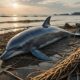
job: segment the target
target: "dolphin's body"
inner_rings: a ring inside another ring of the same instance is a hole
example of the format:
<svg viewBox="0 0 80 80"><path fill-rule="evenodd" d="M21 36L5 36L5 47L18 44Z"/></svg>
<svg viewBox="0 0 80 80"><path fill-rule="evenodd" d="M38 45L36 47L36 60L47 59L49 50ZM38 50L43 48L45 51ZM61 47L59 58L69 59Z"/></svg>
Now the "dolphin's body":
<svg viewBox="0 0 80 80"><path fill-rule="evenodd" d="M3 60L7 60L17 55L27 53L27 55L30 51L32 54L33 55L39 59L47 61L47 60L51 60L48 56L39 51L38 49L48 45L49 44L54 43L54 42L59 40L63 38L68 36L69 35L75 35L80 36L79 34L75 34L67 31L63 29L53 26L50 26L50 15L45 21L42 26L38 27L34 27L30 29L26 30L23 31L16 35L12 38L10 39L6 47L6 48L5 52L1 55L1 59Z"/></svg>

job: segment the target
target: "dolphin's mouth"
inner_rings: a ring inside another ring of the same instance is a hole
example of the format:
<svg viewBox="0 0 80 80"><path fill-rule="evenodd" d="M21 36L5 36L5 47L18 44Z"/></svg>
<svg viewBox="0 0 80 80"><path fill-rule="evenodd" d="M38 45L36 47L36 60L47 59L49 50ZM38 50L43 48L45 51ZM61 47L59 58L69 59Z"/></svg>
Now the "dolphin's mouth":
<svg viewBox="0 0 80 80"><path fill-rule="evenodd" d="M10 54L6 51L0 56L1 61L2 60L7 60L8 59Z"/></svg>
<svg viewBox="0 0 80 80"><path fill-rule="evenodd" d="M7 51L9 52L5 51L0 57L1 60L6 60L10 59L15 56L23 53L23 51Z"/></svg>

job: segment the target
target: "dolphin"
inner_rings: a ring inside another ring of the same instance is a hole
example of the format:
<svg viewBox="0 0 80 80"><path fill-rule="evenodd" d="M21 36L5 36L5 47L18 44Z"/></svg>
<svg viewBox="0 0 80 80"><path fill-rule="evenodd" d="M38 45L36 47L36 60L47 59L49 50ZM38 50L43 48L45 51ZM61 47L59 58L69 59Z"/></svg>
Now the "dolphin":
<svg viewBox="0 0 80 80"><path fill-rule="evenodd" d="M42 26L37 27L33 27L29 29L27 29L19 33L10 39L7 44L6 48L3 54L0 56L1 60L7 60L17 55L23 54L27 53L25 54L30 54L29 52L33 53L32 54L32 55L41 60L48 61L49 61L52 59L45 54L39 50L39 49L44 47L61 39L68 36L69 35L71 35L80 36L80 34L76 33L72 33L61 28L55 26L51 26L50 24L50 20L51 16L49 16L44 22Z"/></svg>

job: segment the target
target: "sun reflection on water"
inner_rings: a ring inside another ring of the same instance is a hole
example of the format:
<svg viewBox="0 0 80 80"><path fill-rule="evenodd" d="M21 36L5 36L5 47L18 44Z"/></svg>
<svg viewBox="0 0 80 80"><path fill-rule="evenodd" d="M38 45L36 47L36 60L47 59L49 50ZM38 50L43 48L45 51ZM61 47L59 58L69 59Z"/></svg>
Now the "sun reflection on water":
<svg viewBox="0 0 80 80"><path fill-rule="evenodd" d="M17 21L18 19L18 17L12 17L13 21Z"/></svg>
<svg viewBox="0 0 80 80"><path fill-rule="evenodd" d="M13 21L15 21L15 24L14 22L13 25L13 29L14 27L13 31L17 31L18 29L18 25L19 27L18 23L16 23L17 20L18 22L18 17L13 17Z"/></svg>

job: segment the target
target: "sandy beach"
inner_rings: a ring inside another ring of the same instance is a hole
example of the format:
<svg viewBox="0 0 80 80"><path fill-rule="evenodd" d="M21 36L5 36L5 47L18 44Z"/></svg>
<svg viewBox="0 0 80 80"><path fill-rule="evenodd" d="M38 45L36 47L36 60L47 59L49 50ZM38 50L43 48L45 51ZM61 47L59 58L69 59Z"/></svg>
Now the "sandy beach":
<svg viewBox="0 0 80 80"><path fill-rule="evenodd" d="M1 0L0 3L0 80L80 80L80 0Z"/></svg>
<svg viewBox="0 0 80 80"><path fill-rule="evenodd" d="M49 56L51 56L53 58L53 62L46 62L39 60L30 54L31 55L23 54L25 55L20 55L12 58L12 59L5 61L2 62L0 66L1 66L1 70L6 68L6 67L11 65L11 68L7 71L9 71L14 74L17 73L16 75L19 77L20 77L24 80L28 80L26 79L27 77L25 76L27 76L31 73L35 71L35 72L39 71L40 72L35 75L37 75L44 71L49 69L53 67L53 66L59 62L61 62L64 58L65 60L65 57L69 56L71 52L75 51L76 49L80 47L80 38L78 37L73 36L73 37L71 36L69 36L52 44L48 45L48 46L41 49L40 50ZM0 40L1 38L0 45L0 54L2 54L5 49L7 43L9 39L18 33L22 31L23 30L18 30L20 31L6 33L4 34L0 34ZM12 80L15 80L14 77L6 73L4 73L0 75L0 80L3 80L1 79L6 80L3 78L5 77L4 76L8 79L5 79L8 80L11 78L11 80L14 79ZM76 29L77 28L72 28L68 27L70 28L65 28L70 31L75 31ZM25 75L22 74L26 73L25 74ZM33 76L35 76L34 74Z"/></svg>

